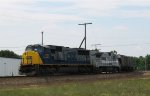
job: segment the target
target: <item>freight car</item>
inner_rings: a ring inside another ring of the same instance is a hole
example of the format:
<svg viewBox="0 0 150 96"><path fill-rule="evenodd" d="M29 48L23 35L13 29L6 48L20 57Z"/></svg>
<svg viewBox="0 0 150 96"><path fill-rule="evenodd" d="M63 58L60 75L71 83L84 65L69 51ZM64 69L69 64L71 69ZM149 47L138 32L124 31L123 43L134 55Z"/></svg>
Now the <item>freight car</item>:
<svg viewBox="0 0 150 96"><path fill-rule="evenodd" d="M123 55L118 55L118 61L121 67L120 66L121 69L119 70L124 71L133 71L135 62L134 57L131 57Z"/></svg>
<svg viewBox="0 0 150 96"><path fill-rule="evenodd" d="M81 72L97 73L104 72L119 72L124 70L129 71L128 66L132 67L132 63L126 65L126 58L121 55L118 56L116 53L112 52L100 52L97 50L87 50L80 48L71 48L62 46L48 45L44 45L46 46L36 44L34 45L29 45L27 46L25 51L22 56L22 59L20 67L20 74L31 75L43 75L57 73L70 72L68 73Z"/></svg>

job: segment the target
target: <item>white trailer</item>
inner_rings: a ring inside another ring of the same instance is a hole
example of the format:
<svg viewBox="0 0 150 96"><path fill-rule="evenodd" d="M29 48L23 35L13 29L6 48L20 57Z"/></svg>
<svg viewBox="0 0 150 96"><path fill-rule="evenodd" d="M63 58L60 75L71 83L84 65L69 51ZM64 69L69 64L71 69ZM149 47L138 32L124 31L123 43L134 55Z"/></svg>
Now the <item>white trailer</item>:
<svg viewBox="0 0 150 96"><path fill-rule="evenodd" d="M19 76L19 68L21 60L22 59L18 59L6 58L0 57L0 76Z"/></svg>

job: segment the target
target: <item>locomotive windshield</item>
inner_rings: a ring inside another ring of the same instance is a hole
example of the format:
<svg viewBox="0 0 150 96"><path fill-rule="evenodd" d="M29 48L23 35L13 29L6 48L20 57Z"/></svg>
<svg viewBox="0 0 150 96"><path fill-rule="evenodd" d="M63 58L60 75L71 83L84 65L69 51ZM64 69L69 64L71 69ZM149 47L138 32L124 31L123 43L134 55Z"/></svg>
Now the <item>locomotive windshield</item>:
<svg viewBox="0 0 150 96"><path fill-rule="evenodd" d="M42 52L43 51L43 47L39 45L30 45L26 47L26 51L33 51Z"/></svg>

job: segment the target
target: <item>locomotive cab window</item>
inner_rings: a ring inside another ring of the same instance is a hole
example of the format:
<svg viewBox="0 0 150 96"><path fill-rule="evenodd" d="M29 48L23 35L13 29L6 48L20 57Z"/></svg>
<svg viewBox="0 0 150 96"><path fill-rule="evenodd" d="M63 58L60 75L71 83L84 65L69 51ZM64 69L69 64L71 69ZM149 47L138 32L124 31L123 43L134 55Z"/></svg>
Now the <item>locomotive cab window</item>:
<svg viewBox="0 0 150 96"><path fill-rule="evenodd" d="M26 51L32 51L43 52L43 47L39 45L33 46L29 45L31 46L27 46L26 49Z"/></svg>
<svg viewBox="0 0 150 96"><path fill-rule="evenodd" d="M33 47L31 46L27 46L26 49L26 51L33 51Z"/></svg>
<svg viewBox="0 0 150 96"><path fill-rule="evenodd" d="M34 46L34 50L38 52L43 52L43 47L41 46Z"/></svg>

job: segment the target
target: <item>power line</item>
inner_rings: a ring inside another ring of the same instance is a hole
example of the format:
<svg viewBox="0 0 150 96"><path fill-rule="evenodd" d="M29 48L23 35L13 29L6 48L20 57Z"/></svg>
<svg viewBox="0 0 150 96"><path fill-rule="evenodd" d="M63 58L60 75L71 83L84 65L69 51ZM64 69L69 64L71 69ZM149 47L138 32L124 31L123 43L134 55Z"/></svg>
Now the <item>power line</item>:
<svg viewBox="0 0 150 96"><path fill-rule="evenodd" d="M11 46L0 46L0 48L23 48L27 46L15 46L17 47Z"/></svg>
<svg viewBox="0 0 150 96"><path fill-rule="evenodd" d="M150 43L140 43L142 44L136 43L132 43L134 44L125 44L111 45L106 45L100 44L102 48L103 47L118 47L131 46L135 46L144 45L142 46L146 45L150 45ZM11 49L11 48L14 49L19 49L27 47L25 46L0 46L0 48L4 48L8 49L6 48ZM92 46L94 46L93 43Z"/></svg>
<svg viewBox="0 0 150 96"><path fill-rule="evenodd" d="M133 46L141 46L142 44L142 46L146 45L150 45L150 43L143 43L141 44L124 44L112 45L100 46L103 47L120 47Z"/></svg>
<svg viewBox="0 0 150 96"><path fill-rule="evenodd" d="M90 45L95 47L96 50L98 48L96 47L102 45L100 44L94 44Z"/></svg>
<svg viewBox="0 0 150 96"><path fill-rule="evenodd" d="M1 48L21 48L19 47L0 47Z"/></svg>

